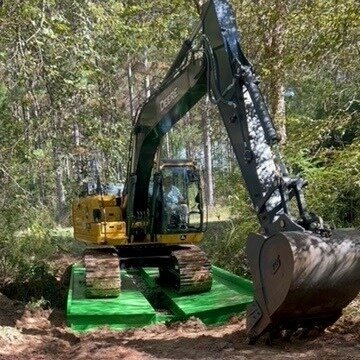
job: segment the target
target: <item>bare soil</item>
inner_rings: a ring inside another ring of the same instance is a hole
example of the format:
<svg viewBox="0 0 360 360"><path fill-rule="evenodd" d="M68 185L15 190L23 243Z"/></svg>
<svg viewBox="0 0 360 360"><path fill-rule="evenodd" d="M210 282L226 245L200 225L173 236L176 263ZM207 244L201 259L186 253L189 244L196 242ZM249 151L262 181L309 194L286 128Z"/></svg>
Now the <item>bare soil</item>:
<svg viewBox="0 0 360 360"><path fill-rule="evenodd" d="M229 324L219 327L206 327L196 319L191 319L184 323L171 324L171 326L159 325L137 330L122 332L116 332L104 329L84 334L75 334L66 327L64 313L59 310L35 308L0 294L0 359L37 360L67 359L76 360L101 359L135 359L258 359L320 359L324 360L337 359L360 360L360 296L345 309L344 314L335 325L328 329L319 337L309 340L294 339L290 342L279 341L271 346L265 345L263 338L255 345L247 345L246 341L245 322L244 318L234 318Z"/></svg>

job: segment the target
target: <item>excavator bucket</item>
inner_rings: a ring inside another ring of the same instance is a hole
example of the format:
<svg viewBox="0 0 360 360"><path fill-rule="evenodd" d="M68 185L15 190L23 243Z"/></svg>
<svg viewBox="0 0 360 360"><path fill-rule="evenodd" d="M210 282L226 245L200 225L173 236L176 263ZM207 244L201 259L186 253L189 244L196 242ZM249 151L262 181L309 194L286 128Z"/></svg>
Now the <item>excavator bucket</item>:
<svg viewBox="0 0 360 360"><path fill-rule="evenodd" d="M246 250L254 285L254 301L247 310L247 328L250 341L254 342L260 336L265 333L272 335L280 334L283 330L287 334L300 330L306 333L310 330L315 329L321 330L335 322L342 315L342 309L348 305L357 295L360 289L360 231L353 229L340 229L333 231L331 237L325 238L307 231L297 231L281 232L267 238L252 233L249 237Z"/></svg>

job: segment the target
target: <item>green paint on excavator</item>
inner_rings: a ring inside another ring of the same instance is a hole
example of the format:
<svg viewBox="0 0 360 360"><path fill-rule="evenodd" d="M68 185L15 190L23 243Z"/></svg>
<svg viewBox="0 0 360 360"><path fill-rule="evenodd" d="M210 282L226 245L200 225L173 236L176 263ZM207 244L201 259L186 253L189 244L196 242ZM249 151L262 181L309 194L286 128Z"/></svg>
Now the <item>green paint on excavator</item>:
<svg viewBox="0 0 360 360"><path fill-rule="evenodd" d="M185 320L191 317L198 318L207 325L219 325L228 321L232 316L240 315L252 301L253 297L252 283L244 279L217 267L213 266L213 282L212 289L206 293L186 295L178 295L174 290L159 287L156 280L158 273L157 269L144 269L129 271L122 270L121 275L122 290L119 296L111 299L91 299L85 297L85 287L84 283L85 269L79 266L73 266L67 304L67 321L69 326L76 331L84 331L104 327L120 330L143 327L154 324L166 323L174 321ZM142 279L145 286L140 289L133 280L134 274ZM154 300L157 294L161 294L164 300L161 305L161 310Z"/></svg>

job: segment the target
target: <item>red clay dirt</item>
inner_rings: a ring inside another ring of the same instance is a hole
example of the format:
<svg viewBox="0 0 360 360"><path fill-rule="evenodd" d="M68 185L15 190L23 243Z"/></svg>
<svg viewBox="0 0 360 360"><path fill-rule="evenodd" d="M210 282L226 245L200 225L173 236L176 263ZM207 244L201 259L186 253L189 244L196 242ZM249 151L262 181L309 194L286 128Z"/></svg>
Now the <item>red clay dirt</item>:
<svg viewBox="0 0 360 360"><path fill-rule="evenodd" d="M135 359L257 359L320 359L324 360L333 359L360 359L360 297L353 301L351 305L345 310L345 315L333 326L325 331L324 335L312 340L302 340L296 339L289 343L279 341L271 347L265 345L263 340L252 346L246 344L245 322L243 318L235 319L229 324L221 327L207 328L199 320L191 319L185 323L173 324L171 326L159 325L143 329L124 332L116 332L105 329L85 334L73 334L65 325L63 312L55 310L30 309L20 302L11 300L0 294L0 359L37 360L67 359L76 360L101 359Z"/></svg>

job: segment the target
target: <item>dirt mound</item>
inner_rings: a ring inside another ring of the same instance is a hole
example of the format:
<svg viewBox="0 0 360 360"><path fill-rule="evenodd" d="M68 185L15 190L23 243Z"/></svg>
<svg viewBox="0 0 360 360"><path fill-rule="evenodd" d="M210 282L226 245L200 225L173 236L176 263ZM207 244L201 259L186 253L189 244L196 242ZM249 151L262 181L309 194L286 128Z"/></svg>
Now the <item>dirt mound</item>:
<svg viewBox="0 0 360 360"><path fill-rule="evenodd" d="M313 359L323 358L321 360L340 359L355 360L360 358L359 317L359 297L346 309L345 314L334 326L325 331L323 335L315 339L306 341L295 339L289 343L279 342L270 347L265 345L263 340L254 346L246 345L245 320L240 317L232 319L230 324L218 327L206 327L198 320L193 318L185 322L172 324L168 326L162 325L153 326L142 329L117 332L104 329L84 334L74 334L64 325L64 314L58 311L35 309L29 309L24 305L19 308L23 310L20 317L18 312L19 304L1 295L1 304L7 309L7 313L15 322L14 326L0 326L0 359L9 360L15 359L20 360L48 360L64 358L75 360L84 360L96 358L114 360L127 358L131 360L146 359L253 359Z"/></svg>
<svg viewBox="0 0 360 360"><path fill-rule="evenodd" d="M345 341L353 341L358 344L360 344L360 294L348 307L344 309L344 315L331 327L327 330L329 333L338 334L344 335Z"/></svg>
<svg viewBox="0 0 360 360"><path fill-rule="evenodd" d="M16 322L22 315L24 311L25 307L24 303L23 303L19 301L14 301L10 299L4 295L0 293L0 326L15 326Z"/></svg>

